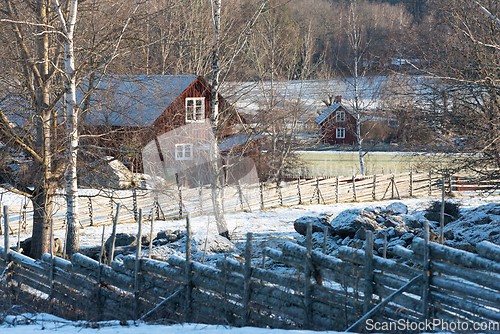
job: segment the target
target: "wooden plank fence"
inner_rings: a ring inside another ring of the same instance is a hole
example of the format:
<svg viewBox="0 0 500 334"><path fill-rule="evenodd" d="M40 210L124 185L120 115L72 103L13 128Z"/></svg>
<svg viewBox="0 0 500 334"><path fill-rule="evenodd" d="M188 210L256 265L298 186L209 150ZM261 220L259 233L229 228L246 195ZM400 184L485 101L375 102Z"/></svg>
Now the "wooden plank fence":
<svg viewBox="0 0 500 334"><path fill-rule="evenodd" d="M8 298L15 303L23 303L70 318L92 320L115 319L153 320L161 318L166 321L280 328L351 331L369 327L370 320L396 327L402 321L410 326L421 326L426 323L439 324L460 332L473 331L479 323L481 332L496 333L500 330L500 247L487 242L480 242L477 255L428 241L428 235L423 239L415 238L411 250L397 246L392 251L393 255L411 262L411 267L396 260L373 256L371 234L368 232L365 250L342 246L336 258L311 249L311 226L308 226L306 248L289 242L280 250L265 247L263 265L267 257L289 268L278 273L252 262L252 235L248 233L244 260L240 262L226 258L213 267L192 261L190 255L190 234L188 233L185 258L171 256L165 262L125 255L121 262L115 260L109 266L79 254L73 256L71 262L46 253L40 262L9 250L7 237L4 248L0 248L0 281L4 298ZM382 332L398 332L396 329ZM407 328L419 330L423 327ZM434 327L430 330L446 329Z"/></svg>
<svg viewBox="0 0 500 334"><path fill-rule="evenodd" d="M340 177L307 179L269 184L246 185L246 184L231 185L224 187L224 212L246 211L251 212L274 207L301 204L321 204L379 200L440 194L440 183L439 174L423 173L405 173L396 175L380 175L352 178ZM153 208L157 219L175 219L183 217L188 211L193 215L202 215L212 211L211 191L209 187L186 189L167 189L159 191L136 189L105 194L90 195L86 194L79 196L79 214L81 227L105 225L112 225L116 204L120 204L120 222L128 222L137 221L138 210L142 209L149 220ZM15 234L19 232L28 233L32 231L33 208L29 200L25 206L10 206L11 210L9 232ZM54 229L65 229L66 210L65 202L62 197L57 197L53 217Z"/></svg>

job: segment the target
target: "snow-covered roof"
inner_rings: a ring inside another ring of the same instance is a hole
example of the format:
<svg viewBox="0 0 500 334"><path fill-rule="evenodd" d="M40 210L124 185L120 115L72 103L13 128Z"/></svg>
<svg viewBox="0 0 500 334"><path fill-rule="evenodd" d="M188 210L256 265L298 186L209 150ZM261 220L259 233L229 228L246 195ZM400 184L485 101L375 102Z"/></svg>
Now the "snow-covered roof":
<svg viewBox="0 0 500 334"><path fill-rule="evenodd" d="M195 75L135 75L133 76L107 76L100 82L98 87L92 97L92 107L87 118L87 123L98 125L129 126L150 126L168 107L176 98L199 77Z"/></svg>
<svg viewBox="0 0 500 334"><path fill-rule="evenodd" d="M335 102L327 108L322 114L315 119L315 123L320 124L324 121L340 107L347 111L349 110L341 103L339 102Z"/></svg>
<svg viewBox="0 0 500 334"><path fill-rule="evenodd" d="M238 146L243 145L246 143L251 141L255 141L266 137L266 135L261 134L257 135L253 135L240 134L226 138L223 142L222 141L219 145L219 150L223 152L234 148Z"/></svg>

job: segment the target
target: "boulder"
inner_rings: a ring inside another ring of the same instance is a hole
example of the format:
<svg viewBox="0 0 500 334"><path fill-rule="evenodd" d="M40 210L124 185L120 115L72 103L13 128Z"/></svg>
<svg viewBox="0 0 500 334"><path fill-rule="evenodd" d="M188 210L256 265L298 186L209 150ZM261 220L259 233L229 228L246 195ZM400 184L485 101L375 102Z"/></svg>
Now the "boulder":
<svg viewBox="0 0 500 334"><path fill-rule="evenodd" d="M409 229L403 224L399 225L394 228L395 233L395 237L400 237L409 232Z"/></svg>
<svg viewBox="0 0 500 334"><path fill-rule="evenodd" d="M390 227L385 230L385 231L388 240L393 238L397 235L396 234L394 227Z"/></svg>
<svg viewBox="0 0 500 334"><path fill-rule="evenodd" d="M444 236L445 240L453 240L455 239L455 235L453 230L449 230L444 232Z"/></svg>
<svg viewBox="0 0 500 334"><path fill-rule="evenodd" d="M376 215L381 215L382 213L382 209L381 207L377 207L373 208L368 207L363 210L368 211L374 213Z"/></svg>
<svg viewBox="0 0 500 334"><path fill-rule="evenodd" d="M401 237L401 239L405 241L407 244L411 243L414 237L414 234L412 233L406 232L408 233L403 234Z"/></svg>
<svg viewBox="0 0 500 334"><path fill-rule="evenodd" d="M342 212L330 222L334 234L341 236L342 238L349 237L353 238L357 231L360 229L375 231L382 229L382 228L373 218L373 213L369 212L365 210L354 209L350 209Z"/></svg>
<svg viewBox="0 0 500 334"><path fill-rule="evenodd" d="M133 234L123 233L117 233L115 239L115 248L120 247L130 247L132 251L132 247L129 246L136 246L137 244L137 235ZM144 234L146 235L142 235L141 242L142 245L147 245L150 243L151 239L149 234ZM105 245L105 250L107 254L109 254L111 250L111 236L106 240Z"/></svg>
<svg viewBox="0 0 500 334"><path fill-rule="evenodd" d="M127 189L134 185L140 184L140 180L136 180L133 173L121 162L112 157L105 157L105 164L100 161L91 164L90 169L92 171L79 178L79 186L82 186L92 188L102 188L102 187L118 189Z"/></svg>
<svg viewBox="0 0 500 334"><path fill-rule="evenodd" d="M318 217L305 216L305 217L298 218L298 219L294 221L294 228L296 232L302 235L306 235L307 233L307 226L309 222L312 222L312 233L320 232L324 232L324 228L327 227L329 228L329 234L333 233L332 232L332 227L325 219Z"/></svg>
<svg viewBox="0 0 500 334"><path fill-rule="evenodd" d="M174 231L170 230L165 230L167 231L162 231L158 233L155 239L156 240L164 240L167 242L173 242L177 241L183 237L185 233L185 230L178 230Z"/></svg>
<svg viewBox="0 0 500 334"><path fill-rule="evenodd" d="M383 252L384 243L384 239L375 239L374 242L374 249L375 249L380 253L382 254Z"/></svg>
<svg viewBox="0 0 500 334"><path fill-rule="evenodd" d="M20 246L23 251L22 252L23 255L32 256L31 251L32 238L30 237L20 242ZM64 250L62 242L59 238L55 238L54 240L53 247L54 254L62 254Z"/></svg>
<svg viewBox="0 0 500 334"><path fill-rule="evenodd" d="M387 248L387 252L390 253L391 253L394 248L398 245L404 247L406 247L408 244L405 240L401 239L397 238L399 239L390 240L392 241L388 242Z"/></svg>
<svg viewBox="0 0 500 334"><path fill-rule="evenodd" d="M403 219L401 217L397 216L387 216L385 221L384 225L388 227L396 227L402 225L404 225Z"/></svg>
<svg viewBox="0 0 500 334"><path fill-rule="evenodd" d="M401 217L401 218L407 227L414 229L415 228L422 228L423 226L423 222L420 220L411 215L405 214L400 214L399 217Z"/></svg>
<svg viewBox="0 0 500 334"><path fill-rule="evenodd" d="M400 202L394 202L386 207L386 211L388 212L392 212L392 214L398 215L403 214L407 214L408 212L408 208L404 203Z"/></svg>
<svg viewBox="0 0 500 334"><path fill-rule="evenodd" d="M167 231L162 231L158 232L156 237L155 240L160 239L166 239L168 235L172 234L174 232L171 230L165 230Z"/></svg>
<svg viewBox="0 0 500 334"><path fill-rule="evenodd" d="M354 236L354 239L362 240L366 240L366 232L367 230L363 228L362 228L358 230L357 230Z"/></svg>
<svg viewBox="0 0 500 334"><path fill-rule="evenodd" d="M206 242L206 251L210 253L223 253L237 250L234 244L226 238L217 234L203 232L201 231L199 232L195 232L192 237L192 252L204 252ZM186 240L186 237L181 240Z"/></svg>

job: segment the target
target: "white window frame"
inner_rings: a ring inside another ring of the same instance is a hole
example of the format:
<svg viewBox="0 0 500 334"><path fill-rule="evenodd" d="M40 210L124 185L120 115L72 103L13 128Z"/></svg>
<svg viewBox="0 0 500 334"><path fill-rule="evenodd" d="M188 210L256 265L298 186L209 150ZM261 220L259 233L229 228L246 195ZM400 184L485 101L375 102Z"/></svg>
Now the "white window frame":
<svg viewBox="0 0 500 334"><path fill-rule="evenodd" d="M203 97L199 97L195 98L186 98L185 101L186 123L201 123L205 121L205 98ZM187 105L191 102L192 102L194 107L190 110L189 111L190 107Z"/></svg>
<svg viewBox="0 0 500 334"><path fill-rule="evenodd" d="M336 113L336 122L344 122L345 120L345 111L341 110L337 110Z"/></svg>
<svg viewBox="0 0 500 334"><path fill-rule="evenodd" d="M193 160L193 144L175 144L175 160ZM185 154L189 152L189 155Z"/></svg>
<svg viewBox="0 0 500 334"><path fill-rule="evenodd" d="M336 128L336 138L339 139L344 139L345 137L345 128Z"/></svg>

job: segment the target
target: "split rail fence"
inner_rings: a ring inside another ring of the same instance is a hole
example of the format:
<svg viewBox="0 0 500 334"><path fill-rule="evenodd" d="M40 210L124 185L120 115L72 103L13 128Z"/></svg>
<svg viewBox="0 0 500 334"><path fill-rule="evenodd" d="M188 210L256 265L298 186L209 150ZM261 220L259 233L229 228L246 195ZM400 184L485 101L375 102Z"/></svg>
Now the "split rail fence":
<svg viewBox="0 0 500 334"><path fill-rule="evenodd" d="M429 172L421 173L410 172L396 175L377 175L362 177L342 177L307 179L270 184L240 185L232 185L224 187L224 208L225 212L246 211L256 211L274 207L301 204L322 204L391 199L406 197L440 195L442 179L438 174ZM79 205L80 210L79 214L81 227L105 225L112 225L114 217L114 207L120 203L120 222L128 222L137 221L139 208L148 213L156 209L157 219L172 219L184 217L188 211L194 215L201 215L212 211L211 191L209 187L187 189L179 188L159 191L135 189L128 191L119 191L106 195L81 195ZM9 233L29 233L32 229L33 210L30 202L23 206L9 206L11 212ZM469 191L494 189L500 182L492 181L479 184L465 176L445 179L445 187L451 191ZM54 229L60 229L65 227L66 208L64 198L58 198L53 216Z"/></svg>
<svg viewBox="0 0 500 334"><path fill-rule="evenodd" d="M240 262L226 258L212 267L191 260L189 219L187 219L186 257L171 256L164 262L126 255L121 262L115 260L109 266L79 254L73 255L71 262L45 253L43 260L37 261L10 250L6 237L4 248L0 248L0 282L5 300L21 303L70 318L90 320L118 319L151 320L161 319L165 322L193 322L239 326L351 331L366 329L375 321L391 327L381 332L420 331L426 321L443 327L459 332L480 328L481 332L498 333L500 317L500 247L486 242L479 243L478 255L429 242L429 227L425 227L424 239L415 238L411 251L397 246L392 251L393 255L410 261L412 265L402 264L400 260L387 259L373 255L373 235L368 231L365 249L342 247L337 258L312 250L312 227L309 223L305 247L289 243L280 250L265 247L263 259L252 260L252 234L248 233L244 261ZM279 271L265 268L270 258Z"/></svg>

